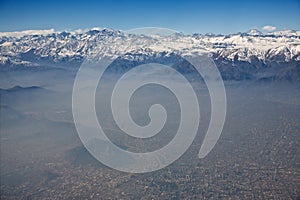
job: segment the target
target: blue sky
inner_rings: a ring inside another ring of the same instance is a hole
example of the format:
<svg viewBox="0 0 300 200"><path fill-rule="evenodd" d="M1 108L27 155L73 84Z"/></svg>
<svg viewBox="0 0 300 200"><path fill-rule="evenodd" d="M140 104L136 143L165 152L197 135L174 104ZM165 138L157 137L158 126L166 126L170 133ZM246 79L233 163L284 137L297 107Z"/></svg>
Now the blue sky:
<svg viewBox="0 0 300 200"><path fill-rule="evenodd" d="M153 0L149 1L139 0L124 1L126 0L96 1L79 1L75 0L71 1L42 0L38 1L31 0L25 1L10 1L0 0L0 31L15 31L29 29L46 29L53 28L58 31L67 30L83 29L95 27L107 27L120 30L125 30L140 27L161 27L173 29L186 33L206 33L210 32L217 33L231 33L247 31L252 28L260 29L267 24L275 27L279 30L286 29L300 29L300 0L270 1L261 1L257 0L247 1L187 1Z"/></svg>

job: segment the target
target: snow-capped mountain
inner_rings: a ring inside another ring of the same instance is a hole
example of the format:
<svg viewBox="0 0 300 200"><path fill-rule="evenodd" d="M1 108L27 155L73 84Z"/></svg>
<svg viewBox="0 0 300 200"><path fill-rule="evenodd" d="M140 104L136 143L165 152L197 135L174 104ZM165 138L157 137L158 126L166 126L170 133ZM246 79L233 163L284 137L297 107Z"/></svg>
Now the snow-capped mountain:
<svg viewBox="0 0 300 200"><path fill-rule="evenodd" d="M264 34L254 29L247 32L227 35L201 34L186 35L182 34L175 34L167 36L153 35L135 35L109 29L100 29L98 28L85 31L61 32L56 32L52 29L48 30L13 32L0 33L0 64L1 68L5 68L13 66L25 67L32 66L79 66L82 61L86 58L105 57L114 57L125 54L127 55L127 59L143 59L143 57L150 57L155 55L176 53L189 54L206 51L211 52L216 63L222 73L230 69L247 71L256 69L283 66L294 66L293 70L299 74L300 52L300 31L294 31L288 30ZM138 58L135 56L130 57L130 55L139 55Z"/></svg>

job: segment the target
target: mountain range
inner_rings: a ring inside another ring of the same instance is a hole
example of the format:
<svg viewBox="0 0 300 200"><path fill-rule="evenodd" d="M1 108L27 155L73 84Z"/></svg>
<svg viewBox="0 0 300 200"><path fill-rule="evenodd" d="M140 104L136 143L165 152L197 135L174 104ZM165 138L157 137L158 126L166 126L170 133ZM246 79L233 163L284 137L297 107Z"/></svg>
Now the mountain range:
<svg viewBox="0 0 300 200"><path fill-rule="evenodd" d="M218 34L190 34L176 33L166 36L154 34L152 35L140 35L109 29L96 28L85 31L56 32L53 30L27 31L17 32L4 32L0 33L0 70L33 69L38 69L40 67L58 67L77 68L86 58L98 58L109 57L114 58L124 54L123 60L133 60L141 63L152 58L157 58L165 56L173 57L179 54L186 55L193 54L205 51L210 52L224 79L229 80L240 80L249 79L269 81L270 80L279 80L300 81L300 31L287 30L269 33L263 33L257 30L253 29L247 32L226 35Z"/></svg>

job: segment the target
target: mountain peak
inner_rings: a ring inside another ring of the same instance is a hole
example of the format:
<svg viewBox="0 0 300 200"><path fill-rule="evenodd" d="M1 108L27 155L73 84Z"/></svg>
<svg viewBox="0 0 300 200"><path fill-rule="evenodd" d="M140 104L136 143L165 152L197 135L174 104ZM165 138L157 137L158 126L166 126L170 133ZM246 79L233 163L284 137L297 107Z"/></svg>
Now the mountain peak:
<svg viewBox="0 0 300 200"><path fill-rule="evenodd" d="M263 35L263 33L256 29L251 29L247 32L245 32L249 35L255 36L259 35Z"/></svg>

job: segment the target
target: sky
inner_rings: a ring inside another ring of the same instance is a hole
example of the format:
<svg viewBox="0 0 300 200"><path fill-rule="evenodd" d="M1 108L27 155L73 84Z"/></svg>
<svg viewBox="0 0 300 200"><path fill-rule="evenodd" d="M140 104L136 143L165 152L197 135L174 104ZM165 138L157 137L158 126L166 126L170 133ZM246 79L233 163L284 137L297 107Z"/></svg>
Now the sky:
<svg viewBox="0 0 300 200"><path fill-rule="evenodd" d="M142 27L160 27L173 29L185 33L220 33L224 34L249 31L248 30L254 28L266 31L282 30L287 29L300 30L300 0L264 1L260 0L244 1L222 1L218 0L196 1L182 0L184 1L168 0L138 0L82 1L74 0L70 1L44 0L32 0L24 1L18 0L12 1L0 0L0 32L13 31L18 31L32 29L48 29L53 28L58 31L82 29L87 29L95 27L104 27L119 30L125 30Z"/></svg>

